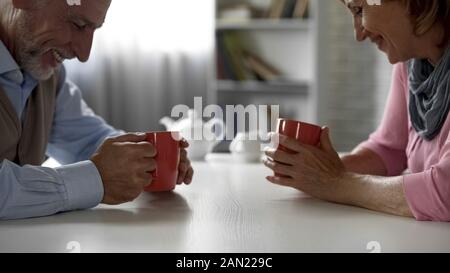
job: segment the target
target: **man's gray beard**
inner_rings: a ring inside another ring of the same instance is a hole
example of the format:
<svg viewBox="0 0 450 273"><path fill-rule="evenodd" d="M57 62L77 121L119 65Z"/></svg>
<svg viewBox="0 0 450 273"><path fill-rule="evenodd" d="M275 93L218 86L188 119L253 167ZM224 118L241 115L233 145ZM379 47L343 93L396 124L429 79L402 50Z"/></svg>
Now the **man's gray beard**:
<svg viewBox="0 0 450 273"><path fill-rule="evenodd" d="M17 56L18 60L16 60L21 69L22 69L29 74L35 79L41 81L48 80L54 73L54 69L43 69L41 63L42 54L44 51L37 46L33 45L29 40L32 36L31 29L31 20L26 15L21 17L18 23L17 31L18 35L16 39L17 39Z"/></svg>

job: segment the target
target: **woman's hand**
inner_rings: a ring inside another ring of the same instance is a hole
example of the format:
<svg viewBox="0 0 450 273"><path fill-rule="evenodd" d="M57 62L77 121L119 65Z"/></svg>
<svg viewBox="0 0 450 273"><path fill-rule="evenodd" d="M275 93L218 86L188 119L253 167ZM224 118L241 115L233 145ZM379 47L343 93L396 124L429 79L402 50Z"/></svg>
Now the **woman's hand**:
<svg viewBox="0 0 450 273"><path fill-rule="evenodd" d="M271 182L280 185L295 188L312 196L321 199L334 202L338 202L344 192L343 183L346 172L344 165L334 149L329 137L329 129L325 128L322 132L320 138L320 147L315 147L302 144L296 140L282 135L277 135L274 137L279 137L279 144L293 152L287 152L281 149L270 149L266 150L266 155L270 158L263 163L278 175L266 177Z"/></svg>

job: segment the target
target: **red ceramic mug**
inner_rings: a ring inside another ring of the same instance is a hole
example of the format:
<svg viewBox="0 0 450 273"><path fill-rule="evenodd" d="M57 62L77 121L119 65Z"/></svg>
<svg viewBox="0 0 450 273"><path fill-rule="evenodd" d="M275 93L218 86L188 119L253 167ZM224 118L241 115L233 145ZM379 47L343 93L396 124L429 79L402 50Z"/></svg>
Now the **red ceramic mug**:
<svg viewBox="0 0 450 273"><path fill-rule="evenodd" d="M322 128L316 125L311 124L299 121L292 120L286 119L278 119L277 128L277 133L288 136L288 137L293 138L300 142L300 143L312 146L318 146L320 143L320 137L322 130ZM279 147L285 150L288 150L283 147Z"/></svg>
<svg viewBox="0 0 450 273"><path fill-rule="evenodd" d="M171 191L175 189L178 176L178 168L180 160L180 132L151 132L147 134L147 141L151 143L155 146L157 153L155 158L156 162L156 170L152 174L152 183L144 189L147 192L158 192Z"/></svg>
<svg viewBox="0 0 450 273"><path fill-rule="evenodd" d="M312 146L318 146L320 143L320 137L322 130L322 128L316 125L298 121L286 119L278 119L277 128L277 133L284 135L291 138L295 139L300 143ZM279 144L279 149L290 153L296 153ZM286 177L283 175L275 173L275 176Z"/></svg>

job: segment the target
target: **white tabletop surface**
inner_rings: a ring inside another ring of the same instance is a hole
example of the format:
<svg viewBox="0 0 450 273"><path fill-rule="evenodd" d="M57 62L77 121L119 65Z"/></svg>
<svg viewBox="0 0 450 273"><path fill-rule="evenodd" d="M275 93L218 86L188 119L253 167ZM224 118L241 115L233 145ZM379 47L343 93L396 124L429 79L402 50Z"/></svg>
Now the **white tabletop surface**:
<svg viewBox="0 0 450 273"><path fill-rule="evenodd" d="M271 173L260 164L202 163L195 163L195 180L191 186L179 186L173 193L153 194L144 193L134 202L115 207L102 205L92 210L70 212L42 218L0 222L0 252L70 252L69 250L85 252L288 252L369 252L368 247L373 245L383 252L450 252L450 223L417 222L411 219L387 215L358 208L333 204L313 199L293 189L272 185L263 178Z"/></svg>

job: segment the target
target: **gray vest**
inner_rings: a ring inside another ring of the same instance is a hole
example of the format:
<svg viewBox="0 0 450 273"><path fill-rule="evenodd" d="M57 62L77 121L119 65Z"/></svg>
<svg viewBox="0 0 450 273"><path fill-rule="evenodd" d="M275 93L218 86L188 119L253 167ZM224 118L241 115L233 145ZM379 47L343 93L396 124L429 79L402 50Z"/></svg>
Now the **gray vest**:
<svg viewBox="0 0 450 273"><path fill-rule="evenodd" d="M0 85L0 162L6 159L11 161L21 166L26 165L41 165L45 160L45 154L52 127L56 104L57 88L57 75L53 75L49 80L40 82L33 91L28 100L24 112L24 120L23 124L19 119L8 97Z"/></svg>

